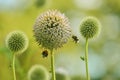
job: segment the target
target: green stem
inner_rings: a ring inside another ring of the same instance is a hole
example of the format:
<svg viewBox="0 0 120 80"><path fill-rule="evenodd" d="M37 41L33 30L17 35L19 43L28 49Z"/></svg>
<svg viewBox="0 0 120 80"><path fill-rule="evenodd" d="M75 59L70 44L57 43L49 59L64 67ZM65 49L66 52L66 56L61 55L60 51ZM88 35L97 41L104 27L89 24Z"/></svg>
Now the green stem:
<svg viewBox="0 0 120 80"><path fill-rule="evenodd" d="M52 49L51 52L51 66L52 76L52 80L56 80L55 72L54 59L54 54Z"/></svg>
<svg viewBox="0 0 120 80"><path fill-rule="evenodd" d="M90 78L88 66L88 38L86 38L85 49L85 60L86 68L86 72L87 80L90 80Z"/></svg>
<svg viewBox="0 0 120 80"><path fill-rule="evenodd" d="M15 68L15 54L14 52L13 59L13 65L12 66L13 70L13 74L14 80L16 80Z"/></svg>

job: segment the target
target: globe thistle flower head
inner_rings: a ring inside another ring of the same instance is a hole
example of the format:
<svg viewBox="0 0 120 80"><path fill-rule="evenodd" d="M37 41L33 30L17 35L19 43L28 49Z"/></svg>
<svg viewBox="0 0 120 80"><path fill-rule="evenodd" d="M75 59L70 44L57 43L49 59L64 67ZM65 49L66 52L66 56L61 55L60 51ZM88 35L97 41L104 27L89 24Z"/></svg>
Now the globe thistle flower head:
<svg viewBox="0 0 120 80"><path fill-rule="evenodd" d="M40 65L35 65L29 70L28 75L28 80L49 80L49 75L45 67L44 67Z"/></svg>
<svg viewBox="0 0 120 80"><path fill-rule="evenodd" d="M37 18L33 29L34 35L36 39L36 41L40 44L38 45L42 45L42 47L44 47L48 49L54 49L54 48L56 49L63 46L63 44L65 44L71 36L71 30L67 16L66 18L65 15L56 10L50 10L48 11L47 11L43 13Z"/></svg>
<svg viewBox="0 0 120 80"><path fill-rule="evenodd" d="M65 72L67 71L61 68L60 68L56 70L56 80L70 80L70 78L67 72Z"/></svg>
<svg viewBox="0 0 120 80"><path fill-rule="evenodd" d="M6 44L7 48L11 50L12 52L17 53L22 53L27 49L28 45L28 39L26 35L22 32L20 31L14 31L10 33L9 33L6 38Z"/></svg>
<svg viewBox="0 0 120 80"><path fill-rule="evenodd" d="M81 34L84 38L92 38L98 34L99 33L101 24L100 23L95 17L85 17L81 22L80 26L80 30Z"/></svg>

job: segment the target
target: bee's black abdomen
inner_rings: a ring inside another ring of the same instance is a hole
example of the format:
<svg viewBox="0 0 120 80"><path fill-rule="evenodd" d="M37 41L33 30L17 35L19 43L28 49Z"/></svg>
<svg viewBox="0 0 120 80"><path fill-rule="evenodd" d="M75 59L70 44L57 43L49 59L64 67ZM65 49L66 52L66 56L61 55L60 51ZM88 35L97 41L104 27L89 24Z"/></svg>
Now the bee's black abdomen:
<svg viewBox="0 0 120 80"><path fill-rule="evenodd" d="M48 56L48 51L46 50L45 49L42 53L42 57L44 58Z"/></svg>

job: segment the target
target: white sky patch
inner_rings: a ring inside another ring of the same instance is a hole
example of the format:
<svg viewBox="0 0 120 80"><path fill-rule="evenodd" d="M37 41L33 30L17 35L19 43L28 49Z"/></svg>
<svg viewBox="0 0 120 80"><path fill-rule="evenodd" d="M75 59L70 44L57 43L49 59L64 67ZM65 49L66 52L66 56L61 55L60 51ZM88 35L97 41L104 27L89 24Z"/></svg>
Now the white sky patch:
<svg viewBox="0 0 120 80"><path fill-rule="evenodd" d="M103 20L104 24L103 22L104 26L103 24L104 27L102 35L106 35L107 37L108 38L112 40L115 40L116 38L116 41L119 36L120 27L119 29L120 25L119 20L120 22L120 20L118 16L112 14L108 14L104 16Z"/></svg>
<svg viewBox="0 0 120 80"><path fill-rule="evenodd" d="M24 8L26 8L24 7L28 5L28 4L28 0L0 0L0 11L13 10ZM29 1L30 2L32 0Z"/></svg>
<svg viewBox="0 0 120 80"><path fill-rule="evenodd" d="M102 6L103 1L101 0L75 0L75 4L80 8L85 9L96 9Z"/></svg>

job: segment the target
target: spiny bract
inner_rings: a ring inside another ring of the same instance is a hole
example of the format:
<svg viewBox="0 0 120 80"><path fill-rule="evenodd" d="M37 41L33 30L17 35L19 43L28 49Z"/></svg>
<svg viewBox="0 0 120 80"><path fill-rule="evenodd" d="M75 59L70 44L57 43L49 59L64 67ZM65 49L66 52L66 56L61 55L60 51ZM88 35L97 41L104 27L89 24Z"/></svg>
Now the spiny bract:
<svg viewBox="0 0 120 80"><path fill-rule="evenodd" d="M49 75L45 67L44 67L40 65L35 65L29 70L28 75L28 80L49 80Z"/></svg>
<svg viewBox="0 0 120 80"><path fill-rule="evenodd" d="M36 39L36 41L40 44L38 45L42 45L42 47L44 47L48 49L54 49L54 48L56 49L63 46L63 44L65 44L71 36L71 30L68 20L67 16L66 18L65 15L60 13L59 11L55 10L50 10L48 11L43 13L38 17L36 21L33 29L34 35Z"/></svg>
<svg viewBox="0 0 120 80"><path fill-rule="evenodd" d="M27 37L23 32L19 31L14 31L10 33L9 33L6 38L6 44L7 48L11 50L12 52L17 53L21 53L25 51L27 49L28 45L28 38Z"/></svg>
<svg viewBox="0 0 120 80"><path fill-rule="evenodd" d="M80 27L80 31L83 37L86 38L92 38L98 34L100 29L101 24L100 23L95 17L85 17L81 22Z"/></svg>

